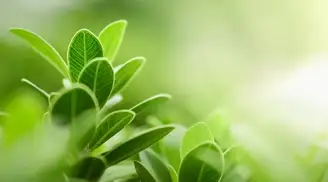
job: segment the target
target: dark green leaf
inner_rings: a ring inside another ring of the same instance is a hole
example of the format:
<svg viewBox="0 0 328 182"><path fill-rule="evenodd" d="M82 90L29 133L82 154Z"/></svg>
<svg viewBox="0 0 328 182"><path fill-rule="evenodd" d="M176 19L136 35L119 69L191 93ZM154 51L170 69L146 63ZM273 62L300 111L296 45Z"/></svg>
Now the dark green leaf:
<svg viewBox="0 0 328 182"><path fill-rule="evenodd" d="M103 47L104 51L104 56L108 58L111 62L112 61L115 59L116 54L118 51L124 36L127 24L127 21L123 20L119 20L112 23L107 26L101 31L99 35L99 39Z"/></svg>
<svg viewBox="0 0 328 182"><path fill-rule="evenodd" d="M97 102L92 93L88 88L82 85L76 84L70 89L69 89L62 91L60 95L56 96L53 100L53 104L51 104L52 108L51 109L51 116L52 120L58 124L62 125L66 125L75 121L77 116L81 114L85 111L93 109L99 110Z"/></svg>
<svg viewBox="0 0 328 182"><path fill-rule="evenodd" d="M134 112L127 110L121 110L111 113L102 120L100 124L97 128L96 132L91 142L90 143L90 147L91 149L95 149L101 145L120 131L126 126L133 120L135 115Z"/></svg>
<svg viewBox="0 0 328 182"><path fill-rule="evenodd" d="M152 175L143 164L137 161L134 161L134 165L137 173L141 181L142 182L156 182L156 181Z"/></svg>
<svg viewBox="0 0 328 182"><path fill-rule="evenodd" d="M208 127L205 123L201 122L199 122L195 124L188 129L183 137L180 152L181 159L182 159L191 151L195 148L202 144L206 142L214 142L214 139Z"/></svg>
<svg viewBox="0 0 328 182"><path fill-rule="evenodd" d="M143 132L123 143L112 150L103 154L107 160L108 165L113 165L126 159L130 157L151 146L157 142L172 131L175 128L172 126L166 125L168 126L162 126L150 129Z"/></svg>
<svg viewBox="0 0 328 182"><path fill-rule="evenodd" d="M12 29L9 31L19 37L25 41L37 52L56 68L60 73L66 77L69 77L69 74L67 66L64 60L54 48L42 38L39 36L27 30L23 29Z"/></svg>
<svg viewBox="0 0 328 182"><path fill-rule="evenodd" d="M89 157L84 158L77 163L73 168L71 176L72 177L74 178L85 179L91 182L95 182L98 181L104 172L106 168L106 166L105 161L99 158L89 156Z"/></svg>
<svg viewBox="0 0 328 182"><path fill-rule="evenodd" d="M169 169L159 156L154 152L151 150L145 150L139 154L141 162L143 163L143 165L149 169L150 173L154 176L157 182L172 182L172 180Z"/></svg>
<svg viewBox="0 0 328 182"><path fill-rule="evenodd" d="M86 65L81 72L78 79L78 82L86 85L92 90L96 97L98 101L100 107L102 107L106 102L112 90L114 83L114 72L112 67L106 58L95 58Z"/></svg>
<svg viewBox="0 0 328 182"><path fill-rule="evenodd" d="M205 143L200 145L196 148L186 155L181 164L179 174L179 182L218 182L221 178L223 171L224 161L222 153L218 147L213 143Z"/></svg>
<svg viewBox="0 0 328 182"><path fill-rule="evenodd" d="M74 35L70 43L68 50L68 65L71 78L73 82L76 82L80 73L86 64L93 59L99 57L103 57L103 54L102 47L98 39L93 33L86 29L81 29Z"/></svg>
<svg viewBox="0 0 328 182"><path fill-rule="evenodd" d="M121 66L119 67L117 71L115 71L115 84L113 92L112 90L112 95L113 95L120 92L121 91L131 82L134 77L138 74L146 60L142 57L137 57L130 60Z"/></svg>

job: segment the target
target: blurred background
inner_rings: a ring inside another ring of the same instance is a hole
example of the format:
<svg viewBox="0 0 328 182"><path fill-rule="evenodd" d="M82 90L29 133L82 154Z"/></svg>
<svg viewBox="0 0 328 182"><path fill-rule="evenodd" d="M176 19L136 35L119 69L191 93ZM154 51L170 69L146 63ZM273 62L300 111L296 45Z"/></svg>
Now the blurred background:
<svg viewBox="0 0 328 182"><path fill-rule="evenodd" d="M236 136L242 139L250 134L256 138L272 136L276 142L292 140L292 144L299 144L317 137L328 130L328 20L328 1L324 0L184 0L177 1L169 0L48 0L0 0L0 97L2 101L14 91L23 86L19 79L25 77L47 91L55 91L61 87L61 75L48 63L24 43L8 33L10 27L22 27L37 33L47 40L65 57L68 44L73 34L80 28L88 28L96 34L105 26L111 22L120 19L126 19L129 23L126 35L115 64L122 63L135 56L143 56L147 58L147 63L142 71L123 94L128 107L154 94L165 92L173 95L173 100L161 110L160 116L163 121L181 123L188 125L202 120L213 110L220 109L226 112L232 122ZM260 137L253 132L254 127L261 127Z"/></svg>

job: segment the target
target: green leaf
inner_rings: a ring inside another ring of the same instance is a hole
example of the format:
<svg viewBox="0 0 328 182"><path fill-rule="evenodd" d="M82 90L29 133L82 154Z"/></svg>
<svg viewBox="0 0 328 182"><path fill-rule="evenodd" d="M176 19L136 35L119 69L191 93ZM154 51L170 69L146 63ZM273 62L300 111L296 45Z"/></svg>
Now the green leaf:
<svg viewBox="0 0 328 182"><path fill-rule="evenodd" d="M71 177L81 179L85 179L89 181L94 182L98 181L104 172L106 168L106 164L104 160L99 158L95 157L88 156L79 161L73 168L72 172Z"/></svg>
<svg viewBox="0 0 328 182"><path fill-rule="evenodd" d="M156 127L145 131L132 138L127 141L116 147L112 150L103 154L107 160L108 165L110 166L122 161L130 157L151 146L157 142L169 133L174 129L174 127L169 125L164 126Z"/></svg>
<svg viewBox="0 0 328 182"><path fill-rule="evenodd" d="M183 160L180 167L179 176L179 182L216 182L220 181L223 173L224 159L221 151L214 143L208 142L210 143L204 143L195 148L190 152L186 156Z"/></svg>
<svg viewBox="0 0 328 182"><path fill-rule="evenodd" d="M104 51L104 56L108 58L111 61L113 61L118 51L122 41L123 40L127 24L127 21L123 20L119 20L112 23L107 26L101 31L99 35L99 39L103 47Z"/></svg>
<svg viewBox="0 0 328 182"><path fill-rule="evenodd" d="M134 165L137 173L139 177L141 182L156 182L156 181L152 175L143 164L137 161L134 161Z"/></svg>
<svg viewBox="0 0 328 182"><path fill-rule="evenodd" d="M180 149L182 141L182 139L184 135L187 130L184 126L180 125L175 125L175 130L173 131L160 141L160 147L161 151L168 161L174 168L177 171L179 168L181 160L180 155Z"/></svg>
<svg viewBox="0 0 328 182"><path fill-rule="evenodd" d="M50 94L47 93L47 92L40 88L30 81L24 78L21 80L21 81L27 84L31 87L36 90L47 100L49 100Z"/></svg>
<svg viewBox="0 0 328 182"><path fill-rule="evenodd" d="M134 166L130 164L120 164L112 166L108 168L107 168L105 172L101 178L99 182L111 182L122 179L129 179L134 177L137 176Z"/></svg>
<svg viewBox="0 0 328 182"><path fill-rule="evenodd" d="M119 67L117 71L115 71L115 84L113 92L112 90L112 95L113 95L122 91L132 80L139 72L144 64L146 60L142 57L137 57L130 60L121 66Z"/></svg>
<svg viewBox="0 0 328 182"><path fill-rule="evenodd" d="M179 182L178 179L178 175L176 171L173 167L169 165L168 167L172 180L172 182Z"/></svg>
<svg viewBox="0 0 328 182"><path fill-rule="evenodd" d="M172 182L172 181L169 169L159 156L154 152L151 150L145 150L139 154L140 159L144 166L148 168L150 172L155 178L157 182Z"/></svg>
<svg viewBox="0 0 328 182"><path fill-rule="evenodd" d="M10 32L19 37L25 41L37 52L51 64L63 75L66 77L69 77L69 74L67 66L64 60L54 48L42 38L39 36L27 30L23 29L18 29L14 28L16 29L11 29Z"/></svg>
<svg viewBox="0 0 328 182"><path fill-rule="evenodd" d="M93 33L86 29L81 29L74 35L70 43L68 50L68 65L70 73L71 78L73 82L76 82L80 73L84 67L87 63L95 58L99 57L103 57L103 52L101 44L98 39Z"/></svg>
<svg viewBox="0 0 328 182"><path fill-rule="evenodd" d="M90 143L90 147L92 150L95 149L101 145L120 131L126 126L134 119L135 115L135 113L131 111L127 110L120 110L111 113L105 117L97 128L96 132L91 142Z"/></svg>
<svg viewBox="0 0 328 182"><path fill-rule="evenodd" d="M86 85L92 90L96 97L101 108L104 104L105 104L112 90L114 83L114 73L113 69L111 65L106 58L95 58L86 65L81 72L78 78L78 82Z"/></svg>
<svg viewBox="0 0 328 182"><path fill-rule="evenodd" d="M171 99L171 96L167 94L158 94L143 101L130 109L136 113L136 117L135 120L140 120L144 118L148 115L153 113L157 110L158 106L166 102Z"/></svg>
<svg viewBox="0 0 328 182"><path fill-rule="evenodd" d="M182 142L182 144L180 150L180 155L182 160L190 151L202 144L206 142L214 142L214 139L208 127L205 123L201 122L198 122L189 128L183 137Z"/></svg>
<svg viewBox="0 0 328 182"><path fill-rule="evenodd" d="M51 105L51 115L52 121L60 125L66 125L75 122L77 116L81 114L85 111L93 109L99 110L97 101L92 93L86 86L78 84L76 84L70 89L69 89L62 91L60 95L56 96L53 100L53 102Z"/></svg>

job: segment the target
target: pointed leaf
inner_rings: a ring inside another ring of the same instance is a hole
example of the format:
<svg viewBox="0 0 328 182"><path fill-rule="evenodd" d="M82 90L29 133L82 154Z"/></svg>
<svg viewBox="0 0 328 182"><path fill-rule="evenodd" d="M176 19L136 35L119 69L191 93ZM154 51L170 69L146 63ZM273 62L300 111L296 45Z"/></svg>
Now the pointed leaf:
<svg viewBox="0 0 328 182"><path fill-rule="evenodd" d="M112 61L115 59L116 54L118 51L124 36L127 24L127 21L123 20L119 20L112 23L107 26L101 31L99 35L99 39L103 47L104 51L104 56L108 58L111 62Z"/></svg>
<svg viewBox="0 0 328 182"><path fill-rule="evenodd" d="M189 128L183 137L182 142L182 143L180 150L180 154L182 160L191 150L206 142L214 142L214 139L208 127L205 123L202 122L198 122Z"/></svg>
<svg viewBox="0 0 328 182"><path fill-rule="evenodd" d="M132 80L139 72L144 64L146 60L142 57L137 57L130 60L121 66L119 67L117 71L115 71L115 82L114 89L112 93L112 95L118 93L124 89Z"/></svg>
<svg viewBox="0 0 328 182"><path fill-rule="evenodd" d="M169 165L168 167L172 180L172 182L179 182L178 179L178 175L176 171L173 167Z"/></svg>
<svg viewBox="0 0 328 182"><path fill-rule="evenodd" d="M70 89L62 91L60 95L56 96L53 100L51 111L51 116L52 120L58 124L62 125L66 125L71 123L75 121L77 116L81 114L85 111L93 109L99 110L97 102L92 93L88 88L83 85L76 84Z"/></svg>
<svg viewBox="0 0 328 182"><path fill-rule="evenodd" d="M187 130L184 126L180 125L175 125L175 130L173 131L168 135L160 141L160 145L161 151L168 161L174 168L177 172L178 171L180 164L181 160L180 155L180 151L183 135L184 137L185 133Z"/></svg>
<svg viewBox="0 0 328 182"><path fill-rule="evenodd" d="M71 78L73 82L76 82L80 73L86 64L93 59L99 57L103 57L103 54L102 47L98 39L93 33L86 29L81 29L74 35L70 43L68 50L68 65Z"/></svg>
<svg viewBox="0 0 328 182"><path fill-rule="evenodd" d="M45 91L37 86L35 84L28 80L26 79L24 77L21 81L27 84L31 87L36 90L47 100L49 100L50 95Z"/></svg>
<svg viewBox="0 0 328 182"><path fill-rule="evenodd" d="M99 158L89 156L79 161L73 168L72 172L71 177L81 179L85 179L88 181L94 182L98 181L104 172L106 168L106 166L105 161Z"/></svg>
<svg viewBox="0 0 328 182"><path fill-rule="evenodd" d="M143 164L149 171L155 178L157 182L172 182L172 180L169 169L159 156L154 152L151 150L145 150L139 154L140 159Z"/></svg>
<svg viewBox="0 0 328 182"><path fill-rule="evenodd" d="M130 109L136 113L136 117L135 120L140 120L144 118L148 115L153 113L157 110L158 106L166 102L170 99L171 99L171 96L167 94L159 94L145 100Z"/></svg>
<svg viewBox="0 0 328 182"><path fill-rule="evenodd" d="M189 153L186 156L183 160L180 167L179 176L179 182L216 182L220 181L223 171L224 159L221 151L215 144L210 142L211 143L204 143L200 145L194 149Z"/></svg>
<svg viewBox="0 0 328 182"><path fill-rule="evenodd" d="M137 161L134 161L134 165L137 173L139 177L141 182L156 182L156 181L152 175L143 164Z"/></svg>
<svg viewBox="0 0 328 182"><path fill-rule="evenodd" d="M126 126L133 120L135 115L134 112L127 110L121 110L111 113L102 120L100 124L97 128L96 132L91 142L90 143L90 147L91 149L95 149L101 145L120 131Z"/></svg>
<svg viewBox="0 0 328 182"><path fill-rule="evenodd" d="M112 90L114 83L114 72L112 67L106 58L95 58L86 65L81 72L78 79L78 82L87 85L92 91L95 95L98 101L100 107L102 107L106 102Z"/></svg>
<svg viewBox="0 0 328 182"><path fill-rule="evenodd" d="M23 29L11 29L10 32L19 37L25 41L37 52L51 64L63 75L66 77L69 77L69 74L67 66L65 63L63 59L55 49L41 37L27 30Z"/></svg>
<svg viewBox="0 0 328 182"><path fill-rule="evenodd" d="M151 146L157 142L169 133L174 129L174 127L169 125L165 125L167 126L163 126L154 128L147 130L132 138L118 146L112 150L103 154L107 160L108 165L110 166L122 161L130 157Z"/></svg>

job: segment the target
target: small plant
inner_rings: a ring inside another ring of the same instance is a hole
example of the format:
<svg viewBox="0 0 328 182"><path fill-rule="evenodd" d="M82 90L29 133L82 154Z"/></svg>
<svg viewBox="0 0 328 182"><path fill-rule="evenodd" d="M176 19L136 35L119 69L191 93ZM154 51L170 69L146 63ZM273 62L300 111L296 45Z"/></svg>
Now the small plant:
<svg viewBox="0 0 328 182"><path fill-rule="evenodd" d="M128 179L133 179L137 178L134 172L127 171L121 175L112 172L123 167L131 167L131 163L118 164L154 144L172 131L174 127L170 125L164 125L146 130L114 146L107 147L105 143L115 136L119 135L122 130L133 121L136 116L142 117L153 112L154 108L170 99L170 96L166 94L159 94L148 99L128 109L114 111L112 107L122 100L120 93L130 82L140 70L144 64L145 60L143 57L135 57L123 64L114 67L113 62L124 36L127 23L124 19L110 24L102 30L98 36L86 29L79 30L72 38L67 51L67 60L65 61L54 48L38 35L24 29L11 29L10 32L24 40L35 50L50 63L65 77L63 80L64 88L56 92L48 93L25 78L22 81L30 85L43 95L49 102L49 108L44 117L45 122L49 121L54 124L61 127L67 128L73 133L71 138L73 146L77 147L74 153L77 153L78 159L70 163L69 169L64 171L67 180L80 179L93 182L97 181L108 182L123 178ZM81 116L86 116L86 112L90 119L86 122L81 122ZM103 175L107 168L107 172Z"/></svg>

